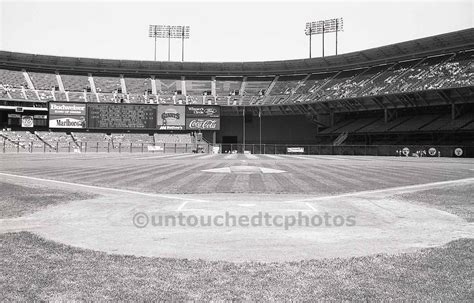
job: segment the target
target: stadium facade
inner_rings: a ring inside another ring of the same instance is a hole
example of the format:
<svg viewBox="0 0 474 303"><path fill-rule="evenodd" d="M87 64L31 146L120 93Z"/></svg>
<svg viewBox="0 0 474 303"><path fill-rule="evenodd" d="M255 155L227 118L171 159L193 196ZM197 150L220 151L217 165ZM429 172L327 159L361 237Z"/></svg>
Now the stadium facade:
<svg viewBox="0 0 474 303"><path fill-rule="evenodd" d="M474 156L474 72L473 68L474 32L473 28L464 30L342 55L300 60L230 63L161 62L76 58L5 52L0 52L0 127L15 132L45 133L53 131L69 136L73 132L93 134L135 133L146 134L202 132L205 139L212 143L223 144L223 149L249 149L253 152L263 152L262 144L267 145L267 152L277 152L277 145L306 146L305 153L392 154L407 144L425 149L435 147L445 155L453 155L456 149L462 147L464 156ZM120 104L128 104L127 114L157 111L155 120L164 116L177 120L181 105L189 116L192 107L200 106L201 110L218 108L219 116L191 116L183 121L185 127L154 124L148 127L135 124L108 123L100 127L91 127L92 111L103 112L102 116L110 115ZM51 104L85 104L84 122L64 117L54 120L58 124L51 125ZM14 141L7 132L2 132L3 140Z"/></svg>

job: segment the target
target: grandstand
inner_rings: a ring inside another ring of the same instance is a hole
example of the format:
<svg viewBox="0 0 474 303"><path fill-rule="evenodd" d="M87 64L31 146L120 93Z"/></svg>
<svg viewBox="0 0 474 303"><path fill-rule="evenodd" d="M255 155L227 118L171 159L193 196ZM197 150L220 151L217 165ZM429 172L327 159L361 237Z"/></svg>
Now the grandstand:
<svg viewBox="0 0 474 303"><path fill-rule="evenodd" d="M469 139L471 132L474 77L473 62L474 46L472 29L460 31L343 55L320 58L271 62L259 62L204 64L169 62L150 62L146 70L142 70L139 63L127 61L117 67L115 61L94 59L78 61L73 58L60 58L61 66L42 56L4 52L0 52L0 79L3 105L13 109L12 104L21 105L25 110L34 107L36 112L46 110L48 101L192 105L197 104L216 104L222 107L222 129L216 133L203 132L204 137L211 143L226 143L231 136L234 144L244 144L240 120L245 113L246 141L247 146L258 143L271 144L330 144L343 133L346 138L340 144L352 143L362 145L380 141L378 137L382 134L389 137L410 133L404 139L396 139L401 144L413 144L411 137L433 144L442 144L447 134L453 133L451 143L474 145ZM19 129L18 119L8 119L9 109L3 109L1 123L3 128ZM288 132L284 129L283 120L299 131ZM264 126L262 140L257 133L261 118ZM49 131L38 126L39 131ZM170 137L170 143L177 141Z"/></svg>

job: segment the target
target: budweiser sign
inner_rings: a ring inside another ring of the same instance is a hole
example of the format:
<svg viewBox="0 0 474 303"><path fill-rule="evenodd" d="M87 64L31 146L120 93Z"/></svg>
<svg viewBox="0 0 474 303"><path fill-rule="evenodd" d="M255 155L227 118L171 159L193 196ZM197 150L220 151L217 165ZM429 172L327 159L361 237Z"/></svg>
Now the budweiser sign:
<svg viewBox="0 0 474 303"><path fill-rule="evenodd" d="M219 123L219 119L210 118L208 119L200 119L198 118L194 119L190 118L192 119L187 119L187 124L186 122L187 129L194 130L218 130L220 127Z"/></svg>

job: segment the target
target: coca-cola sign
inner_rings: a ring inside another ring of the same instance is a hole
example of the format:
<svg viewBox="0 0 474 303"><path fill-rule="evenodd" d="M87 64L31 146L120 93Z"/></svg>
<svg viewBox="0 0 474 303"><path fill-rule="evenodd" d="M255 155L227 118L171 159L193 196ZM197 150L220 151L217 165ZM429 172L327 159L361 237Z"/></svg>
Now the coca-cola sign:
<svg viewBox="0 0 474 303"><path fill-rule="evenodd" d="M189 105L187 106L186 107L186 117L189 118L219 118L220 116L220 108L219 106L197 105Z"/></svg>
<svg viewBox="0 0 474 303"><path fill-rule="evenodd" d="M189 130L219 130L220 128L220 119L218 118L209 118L205 119L197 118L187 118L186 121L186 129Z"/></svg>

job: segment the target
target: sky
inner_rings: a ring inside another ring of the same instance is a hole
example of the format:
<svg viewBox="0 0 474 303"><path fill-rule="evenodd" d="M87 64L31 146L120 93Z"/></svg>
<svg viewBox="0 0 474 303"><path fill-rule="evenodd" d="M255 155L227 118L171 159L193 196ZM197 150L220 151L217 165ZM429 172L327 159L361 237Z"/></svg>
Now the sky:
<svg viewBox="0 0 474 303"><path fill-rule="evenodd" d="M473 0L363 1L317 1L189 1L113 1L109 0L83 1L0 0L0 50L38 54L79 57L131 60L154 60L154 39L148 37L148 25L190 25L190 39L185 41L185 61L214 62L267 61L308 58L309 54L309 41L304 32L306 22L342 17L344 21L344 31L338 34L338 54L347 53L473 27ZM168 61L168 39L158 39L157 60ZM335 34L325 34L325 56L335 55ZM181 61L181 39L171 40L171 61ZM322 35L312 37L312 55L319 58L322 54Z"/></svg>

